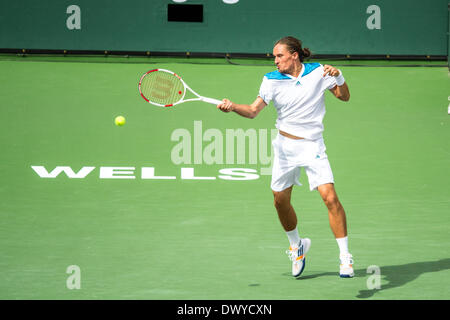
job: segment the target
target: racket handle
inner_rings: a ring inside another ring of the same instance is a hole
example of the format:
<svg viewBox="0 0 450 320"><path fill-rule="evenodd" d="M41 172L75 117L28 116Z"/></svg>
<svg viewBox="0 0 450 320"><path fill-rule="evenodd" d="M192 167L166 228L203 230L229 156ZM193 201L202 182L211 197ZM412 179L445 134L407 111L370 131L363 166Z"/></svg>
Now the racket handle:
<svg viewBox="0 0 450 320"><path fill-rule="evenodd" d="M218 105L223 103L223 101L211 98L203 97L202 96L201 100L207 103L214 104L214 105Z"/></svg>

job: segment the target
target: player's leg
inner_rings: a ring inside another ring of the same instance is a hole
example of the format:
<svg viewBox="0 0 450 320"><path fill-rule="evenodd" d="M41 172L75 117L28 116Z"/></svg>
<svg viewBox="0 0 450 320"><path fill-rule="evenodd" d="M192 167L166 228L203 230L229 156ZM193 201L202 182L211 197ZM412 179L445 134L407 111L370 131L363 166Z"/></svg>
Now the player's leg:
<svg viewBox="0 0 450 320"><path fill-rule="evenodd" d="M300 276L304 269L305 263L305 255L310 246L310 240L300 238L297 228L297 216L294 209L291 204L291 196L293 184L301 185L299 181L300 169L293 160L289 157L293 153L291 149L296 147L289 141L279 134L273 142L274 158L272 170L272 175L271 186L274 197L274 204L281 224L287 235L290 245L290 247L287 253L292 263L292 275L296 277Z"/></svg>
<svg viewBox="0 0 450 320"><path fill-rule="evenodd" d="M297 216L293 207L292 208L291 200L292 186L291 186L281 191L273 191L274 199L274 203L280 222L288 237L290 244L289 250L286 252L292 262L292 275L295 277L299 277L303 271L305 266L305 256L310 247L311 243L310 239L307 238L301 239L298 232L297 225Z"/></svg>
<svg viewBox="0 0 450 320"><path fill-rule="evenodd" d="M348 250L347 224L345 211L340 201L339 200L333 183L328 183L318 186L317 188L324 202L328 209L328 213L330 226L333 233L334 234L340 250L340 277L353 277L354 273L353 268L353 259Z"/></svg>
<svg viewBox="0 0 450 320"><path fill-rule="evenodd" d="M331 229L337 239L347 237L347 232L346 215L343 207L337 196L333 183L329 183L318 186L317 190L318 190L324 202L328 209L329 221Z"/></svg>
<svg viewBox="0 0 450 320"><path fill-rule="evenodd" d="M298 178L300 174L300 170L287 156L291 153L284 150L290 145L286 143L286 139L279 134L278 134L277 138L272 142L274 154L274 158L273 162L272 171L271 187L274 198L274 205L277 211L279 219L283 228L287 233L290 243L298 243L299 239L297 228L297 216L291 204L291 193L294 184L299 184Z"/></svg>
<svg viewBox="0 0 450 320"><path fill-rule="evenodd" d="M334 186L334 179L330 164L326 152L326 148L323 139L319 139L315 141L314 140L315 148L310 149L316 151L313 158L305 168L308 178L311 190L317 189L319 192L328 210L329 221L331 229L335 236L340 250L340 260L341 264L340 269L340 277L353 277L353 262L351 254L348 251L347 224L345 211L336 193Z"/></svg>
<svg viewBox="0 0 450 320"><path fill-rule="evenodd" d="M272 190L274 197L274 205L278 214L279 219L282 226L285 231L288 232L295 229L297 226L297 217L294 209L291 204L291 195L293 186L291 186L279 192Z"/></svg>

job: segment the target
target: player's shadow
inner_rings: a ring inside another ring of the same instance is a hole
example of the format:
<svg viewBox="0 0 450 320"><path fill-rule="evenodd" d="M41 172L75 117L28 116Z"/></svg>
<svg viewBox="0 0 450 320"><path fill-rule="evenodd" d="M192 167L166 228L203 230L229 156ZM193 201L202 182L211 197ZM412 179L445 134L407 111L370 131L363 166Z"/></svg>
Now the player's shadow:
<svg viewBox="0 0 450 320"><path fill-rule="evenodd" d="M372 289L360 290L356 297L363 299L369 298L381 291L403 286L408 283L414 280L424 273L440 271L450 269L450 258L433 261L428 261L412 263L400 265L380 266L381 285L380 289ZM321 274L306 275L297 279L300 280L313 279L313 278L325 276L336 276L337 272L326 272ZM355 272L355 277L368 277L373 275L371 273L367 273L367 269L357 269Z"/></svg>

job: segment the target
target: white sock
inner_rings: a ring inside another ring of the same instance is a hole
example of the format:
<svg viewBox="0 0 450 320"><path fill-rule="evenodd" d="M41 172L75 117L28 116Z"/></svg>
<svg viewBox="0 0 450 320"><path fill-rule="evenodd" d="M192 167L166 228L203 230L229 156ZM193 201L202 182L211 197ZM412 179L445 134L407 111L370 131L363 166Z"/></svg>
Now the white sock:
<svg viewBox="0 0 450 320"><path fill-rule="evenodd" d="M297 247L300 240L299 234L297 228L297 227L290 231L287 231L286 233L288 237L291 247Z"/></svg>
<svg viewBox="0 0 450 320"><path fill-rule="evenodd" d="M336 240L338 244L340 252L340 255L347 254L349 253L348 248L348 236L341 238L336 238Z"/></svg>

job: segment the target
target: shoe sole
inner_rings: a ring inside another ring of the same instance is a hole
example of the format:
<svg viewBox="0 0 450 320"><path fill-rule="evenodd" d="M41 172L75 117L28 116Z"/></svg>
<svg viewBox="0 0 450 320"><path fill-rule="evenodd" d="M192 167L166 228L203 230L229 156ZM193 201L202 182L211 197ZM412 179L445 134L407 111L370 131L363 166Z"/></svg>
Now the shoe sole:
<svg viewBox="0 0 450 320"><path fill-rule="evenodd" d="M354 277L354 274L340 274L340 277L343 278L350 278Z"/></svg>
<svg viewBox="0 0 450 320"><path fill-rule="evenodd" d="M295 278L299 278L303 272L304 269L306 264L306 258L303 259L303 264L302 268L299 273L299 274L294 276Z"/></svg>

